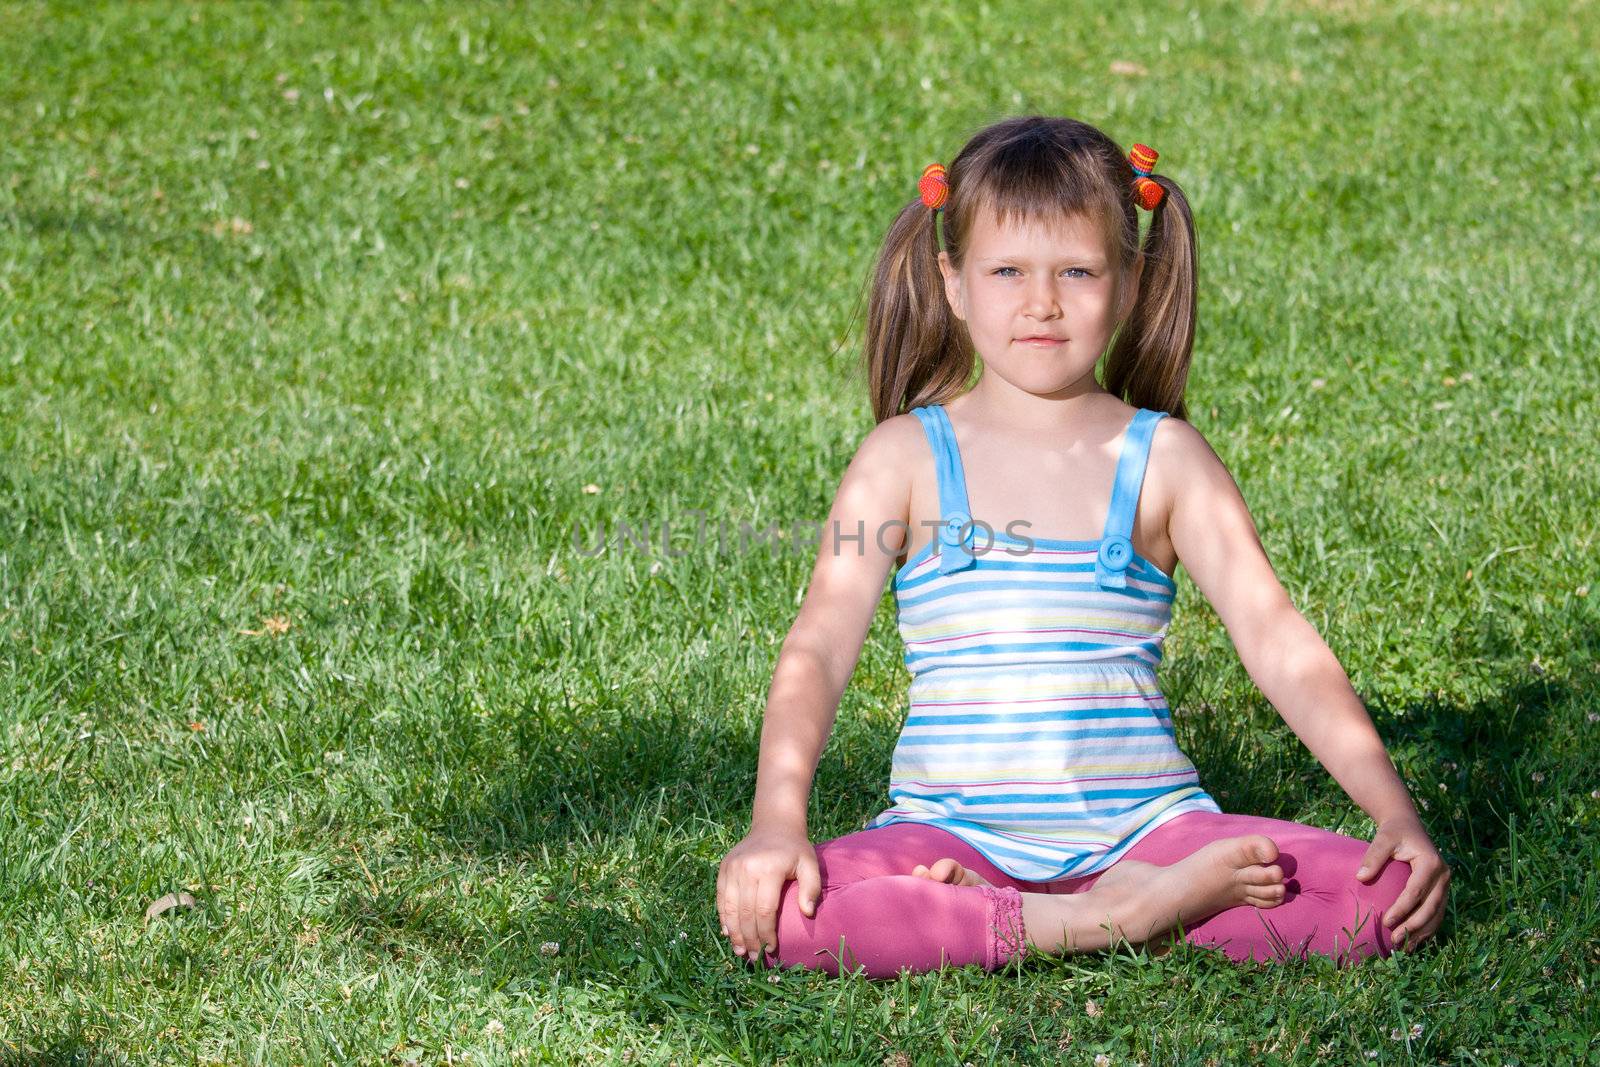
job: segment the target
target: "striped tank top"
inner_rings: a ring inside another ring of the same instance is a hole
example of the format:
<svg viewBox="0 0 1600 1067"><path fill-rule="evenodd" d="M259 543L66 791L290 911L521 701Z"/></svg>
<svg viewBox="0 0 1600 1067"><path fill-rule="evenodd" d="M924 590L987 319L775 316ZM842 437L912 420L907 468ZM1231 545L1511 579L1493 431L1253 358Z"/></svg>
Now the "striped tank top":
<svg viewBox="0 0 1600 1067"><path fill-rule="evenodd" d="M901 822L931 824L952 832L1010 875L1029 882L1074 878L1103 871L1151 830L1185 812L1221 810L1176 742L1168 708L1156 677L1176 586L1172 578L1133 550L1131 536L1153 430L1165 412L1139 409L1123 437L1104 534L1097 542L1015 537L972 518L956 438L942 405L915 408L935 457L942 526L893 576L896 616L911 677L909 712L893 753L888 809L867 822L867 829Z"/></svg>

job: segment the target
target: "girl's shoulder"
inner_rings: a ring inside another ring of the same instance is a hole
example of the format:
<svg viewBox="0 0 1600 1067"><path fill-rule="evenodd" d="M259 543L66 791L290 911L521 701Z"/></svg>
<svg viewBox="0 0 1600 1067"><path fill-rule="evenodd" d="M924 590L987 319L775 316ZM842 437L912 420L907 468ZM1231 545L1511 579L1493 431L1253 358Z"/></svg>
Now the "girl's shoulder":
<svg viewBox="0 0 1600 1067"><path fill-rule="evenodd" d="M1203 434L1187 420L1169 416L1158 421L1150 441L1145 477L1145 494L1170 505L1185 491L1192 489L1202 491L1216 484L1219 478L1231 479L1232 475Z"/></svg>
<svg viewBox="0 0 1600 1067"><path fill-rule="evenodd" d="M908 412L892 416L870 428L858 447L857 454L875 462L880 461L897 465L902 465L915 460L919 450L927 451L925 431L921 422L915 415Z"/></svg>
<svg viewBox="0 0 1600 1067"><path fill-rule="evenodd" d="M1188 465L1202 460L1211 450L1203 435L1185 419L1170 415L1156 422L1150 441L1148 460L1150 466L1172 467ZM1146 410L1107 393L1100 398L1101 404L1089 412L1090 436L1114 447L1139 414Z"/></svg>
<svg viewBox="0 0 1600 1067"><path fill-rule="evenodd" d="M1166 466L1182 466L1218 460L1216 454L1203 434L1187 420L1174 416L1169 416L1158 421L1151 439L1150 456L1152 463L1160 461Z"/></svg>
<svg viewBox="0 0 1600 1067"><path fill-rule="evenodd" d="M846 477L871 483L878 491L902 495L909 492L911 473L918 466L919 452L926 453L928 448L920 421L911 413L893 416L871 427L862 438L848 464Z"/></svg>

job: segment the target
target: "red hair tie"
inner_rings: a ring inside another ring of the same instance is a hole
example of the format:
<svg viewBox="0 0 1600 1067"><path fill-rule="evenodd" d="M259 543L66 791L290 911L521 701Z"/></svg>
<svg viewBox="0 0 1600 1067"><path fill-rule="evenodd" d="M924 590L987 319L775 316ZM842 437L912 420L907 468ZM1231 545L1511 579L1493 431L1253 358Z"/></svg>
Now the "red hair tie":
<svg viewBox="0 0 1600 1067"><path fill-rule="evenodd" d="M936 162L928 165L924 170L918 184L920 196L924 205L935 210L941 208L948 198L949 189L945 169L942 164Z"/></svg>
<svg viewBox="0 0 1600 1067"><path fill-rule="evenodd" d="M1164 187L1150 178L1159 154L1147 145L1135 143L1127 157L1135 172L1133 187L1136 202L1146 210L1154 210L1160 203L1164 195Z"/></svg>

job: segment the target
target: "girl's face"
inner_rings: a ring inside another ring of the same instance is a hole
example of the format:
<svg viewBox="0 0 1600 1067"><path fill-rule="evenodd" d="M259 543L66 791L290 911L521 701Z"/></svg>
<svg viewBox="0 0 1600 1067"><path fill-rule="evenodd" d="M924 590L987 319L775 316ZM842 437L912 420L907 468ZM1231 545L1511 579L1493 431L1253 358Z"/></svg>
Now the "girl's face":
<svg viewBox="0 0 1600 1067"><path fill-rule="evenodd" d="M964 321L987 374L992 372L1016 388L1038 396L1058 393L1090 376L1119 322L1133 305L1143 258L1136 262L1119 306L1113 306L1114 266L1096 229L1080 216L1067 217L1051 227L1024 224L1014 218L1003 228L991 212L985 212L970 237L963 269L955 272L945 251L938 254L948 300L956 316Z"/></svg>

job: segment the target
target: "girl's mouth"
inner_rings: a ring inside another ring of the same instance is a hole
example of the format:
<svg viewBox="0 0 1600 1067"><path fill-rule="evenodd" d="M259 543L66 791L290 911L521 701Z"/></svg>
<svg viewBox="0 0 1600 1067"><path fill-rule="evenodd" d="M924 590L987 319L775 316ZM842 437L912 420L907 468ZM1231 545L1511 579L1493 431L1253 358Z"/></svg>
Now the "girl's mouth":
<svg viewBox="0 0 1600 1067"><path fill-rule="evenodd" d="M1052 338L1046 337L1030 337L1019 339L1019 343L1041 348L1058 346L1065 343L1065 339Z"/></svg>

